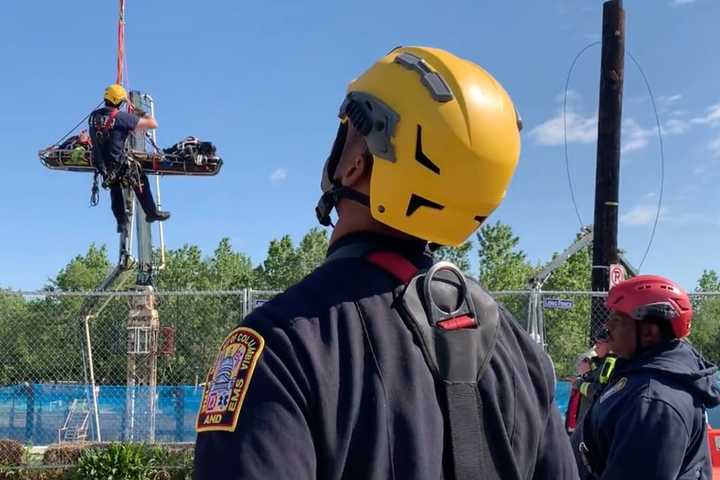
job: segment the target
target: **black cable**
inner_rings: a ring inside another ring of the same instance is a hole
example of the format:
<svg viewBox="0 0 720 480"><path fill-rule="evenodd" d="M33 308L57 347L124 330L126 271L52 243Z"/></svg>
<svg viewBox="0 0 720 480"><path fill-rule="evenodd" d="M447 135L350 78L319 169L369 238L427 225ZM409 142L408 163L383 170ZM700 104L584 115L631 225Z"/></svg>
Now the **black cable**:
<svg viewBox="0 0 720 480"><path fill-rule="evenodd" d="M102 101L95 107L79 122L70 130L57 141L56 142L52 144L52 146L56 146L58 145L76 129L89 118L93 111L100 107L104 102L105 101Z"/></svg>
<svg viewBox="0 0 720 480"><path fill-rule="evenodd" d="M659 116L653 92L646 76L642 68L639 63L632 54L628 52L629 56L640 72L649 94L654 111L659 141L660 155L660 184L657 210L650 238L642 259L638 267L638 271L640 271L644 263L651 248L659 221L662 206L664 190L664 179L665 159L662 132Z"/></svg>
<svg viewBox="0 0 720 480"><path fill-rule="evenodd" d="M574 189L570 172L569 161L567 135L566 109L569 84L575 65L581 56L590 48L597 45L601 45L600 40L587 45L577 54L572 63L568 72L565 85L563 104L563 129L564 153L567 177L572 201L574 206L576 215L578 219L581 229L584 226L575 197Z"/></svg>

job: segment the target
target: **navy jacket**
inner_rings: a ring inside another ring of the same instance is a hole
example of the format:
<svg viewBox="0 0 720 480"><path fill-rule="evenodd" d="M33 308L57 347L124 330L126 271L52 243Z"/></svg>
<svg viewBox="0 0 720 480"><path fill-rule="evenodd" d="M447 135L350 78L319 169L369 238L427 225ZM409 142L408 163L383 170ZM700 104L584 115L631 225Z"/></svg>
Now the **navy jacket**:
<svg viewBox="0 0 720 480"><path fill-rule="evenodd" d="M89 131L93 144L93 157L96 168L103 169L110 168L114 165L120 163L126 141L129 135L136 127L139 121L137 116L125 111L118 111L113 119L111 115L112 109L108 107L102 107L90 113L89 122Z"/></svg>
<svg viewBox="0 0 720 480"><path fill-rule="evenodd" d="M711 473L704 410L720 404L720 392L715 374L718 368L702 358L687 342L674 340L647 351L629 361L618 360L611 380L590 409L583 424L573 435L572 442L577 452L581 441L587 446L597 477L603 480L638 479L674 480L679 479L711 479ZM583 465L579 457L584 478L594 478Z"/></svg>
<svg viewBox="0 0 720 480"><path fill-rule="evenodd" d="M393 296L400 281L363 258L342 258L327 262L294 287L253 311L226 341L214 369L216 380L206 386L207 405L202 405L195 454L195 479L442 479L443 423L433 378L412 335L393 307ZM555 378L550 359L502 309L498 343L479 386L492 453L503 470L502 479L545 479L560 480L577 478L577 468L554 399ZM420 268L432 264L424 243L402 242L374 237L378 249L399 251ZM341 246L367 240L369 235L352 235L334 244L329 253ZM233 426L228 410L240 412Z"/></svg>

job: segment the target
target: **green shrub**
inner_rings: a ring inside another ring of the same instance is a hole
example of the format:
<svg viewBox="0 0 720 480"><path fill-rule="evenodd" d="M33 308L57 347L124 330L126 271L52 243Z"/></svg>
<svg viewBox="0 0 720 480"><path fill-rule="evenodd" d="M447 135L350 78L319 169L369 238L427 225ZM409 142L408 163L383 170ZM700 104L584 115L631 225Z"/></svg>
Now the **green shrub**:
<svg viewBox="0 0 720 480"><path fill-rule="evenodd" d="M25 450L22 444L14 440L1 439L0 442L0 466L14 466L22 464L25 456Z"/></svg>
<svg viewBox="0 0 720 480"><path fill-rule="evenodd" d="M111 444L105 449L90 448L81 455L74 473L74 478L78 480L151 480L150 467L154 466L154 459L148 455L147 449L144 445L128 443L129 444Z"/></svg>
<svg viewBox="0 0 720 480"><path fill-rule="evenodd" d="M84 451L80 456L71 478L78 480L104 480L108 479L117 480L190 480L192 473L192 446L179 446L167 447L133 443L122 444L117 443L99 446L94 446Z"/></svg>
<svg viewBox="0 0 720 480"><path fill-rule="evenodd" d="M43 465L74 465L78 462L84 451L91 449L99 450L107 447L111 444L79 442L75 443L54 444L48 446L43 456L42 461Z"/></svg>
<svg viewBox="0 0 720 480"><path fill-rule="evenodd" d="M42 459L43 466L25 465L0 467L0 480L93 480L97 479L108 480L192 480L193 445L180 444L160 445L151 445L136 443L78 443L49 446ZM15 460L22 459L24 450L21 444L12 445ZM22 463L15 461L14 465Z"/></svg>
<svg viewBox="0 0 720 480"><path fill-rule="evenodd" d="M0 480L67 480L69 477L69 470L62 468L56 468L32 467L30 468L8 468L0 469Z"/></svg>

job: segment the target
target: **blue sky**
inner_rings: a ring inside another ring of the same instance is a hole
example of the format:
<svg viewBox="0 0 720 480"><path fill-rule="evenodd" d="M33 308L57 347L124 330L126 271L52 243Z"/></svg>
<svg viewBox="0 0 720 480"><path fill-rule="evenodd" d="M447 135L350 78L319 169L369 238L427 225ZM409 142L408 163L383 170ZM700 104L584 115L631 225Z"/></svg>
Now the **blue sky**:
<svg viewBox="0 0 720 480"><path fill-rule="evenodd" d="M423 45L445 48L480 64L493 73L512 95L525 121L521 161L506 200L492 218L511 224L533 263L544 261L571 242L579 228L569 194L564 166L560 112L567 69L579 49L600 38L602 1L571 0L482 2L476 0L324 2L278 0L273 2L127 0L126 45L130 87L150 92L157 101L160 143L165 147L190 134L215 142L226 163L220 175L212 178L171 178L162 180L162 204L174 213L165 230L170 248L196 243L208 254L225 235L256 263L263 260L269 240L289 232L297 241L315 222L313 210L319 191L319 173L336 129L336 113L347 83L395 45ZM54 141L97 104L106 85L115 79L117 2L81 0L70 2L5 2L0 20L0 98L3 107L0 129L4 154L0 209L4 227L0 240L0 286L26 290L41 288L73 256L85 251L89 243L107 244L115 256L116 238L107 192L97 208L88 208L90 175L46 171L37 160L36 151ZM661 114L666 158L665 200L655 242L642 270L672 276L692 289L703 269L720 269L717 247L720 231L720 103L717 20L720 16L720 2L709 0L626 0L628 50L639 60L651 82ZM628 58L626 70L619 243L633 263L639 263L649 238L659 188L659 150L652 108L639 72ZM595 46L578 61L570 86L568 113L570 163L583 222L592 222L597 97L600 48Z"/></svg>

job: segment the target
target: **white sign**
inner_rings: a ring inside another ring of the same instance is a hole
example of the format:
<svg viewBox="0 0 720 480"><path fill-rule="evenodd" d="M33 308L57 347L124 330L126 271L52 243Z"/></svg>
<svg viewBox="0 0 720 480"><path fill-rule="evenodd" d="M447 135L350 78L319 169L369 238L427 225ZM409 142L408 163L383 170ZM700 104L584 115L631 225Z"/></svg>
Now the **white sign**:
<svg viewBox="0 0 720 480"><path fill-rule="evenodd" d="M612 288L626 279L626 271L624 267L620 264L611 264L609 271L609 289L613 289Z"/></svg>
<svg viewBox="0 0 720 480"><path fill-rule="evenodd" d="M564 300L556 298L543 298L543 304L544 308L555 309L572 309L574 305L573 301L569 300Z"/></svg>

